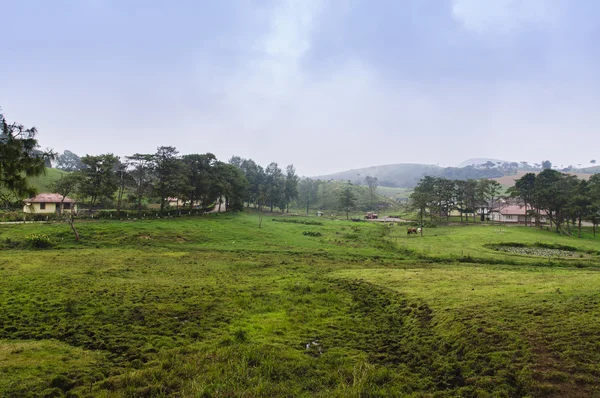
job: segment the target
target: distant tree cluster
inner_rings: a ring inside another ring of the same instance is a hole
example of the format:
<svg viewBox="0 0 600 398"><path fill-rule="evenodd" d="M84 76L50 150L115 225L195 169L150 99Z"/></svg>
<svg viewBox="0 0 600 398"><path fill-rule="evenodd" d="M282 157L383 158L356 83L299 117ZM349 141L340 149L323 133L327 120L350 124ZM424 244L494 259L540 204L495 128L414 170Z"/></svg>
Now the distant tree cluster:
<svg viewBox="0 0 600 398"><path fill-rule="evenodd" d="M263 168L251 160L234 157L227 163L218 161L212 153L180 155L175 147L161 146L152 154L135 154L121 158L112 154L88 155L81 157L68 150L58 156L51 151L43 152L38 149L35 128L27 129L16 123L9 124L0 112L0 199L4 202L34 195L36 191L28 183L28 177L41 175L51 160L56 160L57 168L68 172L52 185L53 190L63 196L72 195L78 197L90 211L99 207L116 207L117 212L126 207L137 209L139 214L150 200L160 205L161 214L170 205L207 209L217 204L220 208L223 203L226 209L243 210L244 204L251 206L277 208L283 211L298 197L298 177L292 164L286 167L285 174L274 162Z"/></svg>
<svg viewBox="0 0 600 398"><path fill-rule="evenodd" d="M450 213L454 210L458 210L463 222L463 214L472 213L474 218L477 209L483 207L493 207L495 201L497 201L502 191L502 187L497 181L484 179L478 180L471 179L465 180L452 180L441 177L426 176L420 180L410 197L411 208L418 212L422 225L424 218L428 212L430 219L436 217L449 219Z"/></svg>
<svg viewBox="0 0 600 398"><path fill-rule="evenodd" d="M277 163L273 162L264 168L251 159L244 159L238 156L234 156L229 160L229 164L236 167L245 176L247 183L247 192L244 198L245 203L248 207L253 205L261 209L266 206L272 211L277 208L281 211L289 210L289 204L298 197L298 188L299 178L296 174L295 169L293 165L288 165L286 169L285 174L279 167Z"/></svg>
<svg viewBox="0 0 600 398"><path fill-rule="evenodd" d="M160 212L165 211L173 201L177 207L196 208L206 209L216 204L220 207L224 205L226 210L243 210L245 204L260 207L269 206L271 210L276 207L283 211L298 194L298 178L292 165L288 166L285 175L276 163L272 163L264 169L253 161L234 157L227 163L218 161L213 153L180 155L175 147L161 146L152 154L143 154L137 153L122 159L112 154L88 155L80 158L69 150L59 157L59 164L76 171L62 177L54 186L57 192L64 195L73 194L84 200L90 211L98 207L115 206L118 212L127 204L141 213L147 201L152 200L160 205Z"/></svg>
<svg viewBox="0 0 600 398"><path fill-rule="evenodd" d="M588 181L580 179L573 175L566 174L547 168L538 174L528 173L516 181L514 187L509 188L508 192L512 197L517 198L527 207L530 216L536 216L543 212L554 225L557 232L571 234L571 225L577 225L580 237L582 221L586 220L592 223L595 236L597 226L600 222L600 174L592 175Z"/></svg>

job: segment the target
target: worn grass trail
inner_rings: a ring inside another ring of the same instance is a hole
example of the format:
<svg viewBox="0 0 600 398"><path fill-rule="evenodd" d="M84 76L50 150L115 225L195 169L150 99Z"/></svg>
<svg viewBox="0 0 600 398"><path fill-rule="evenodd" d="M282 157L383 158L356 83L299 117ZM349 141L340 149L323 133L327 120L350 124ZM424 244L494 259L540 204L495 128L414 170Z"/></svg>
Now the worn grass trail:
<svg viewBox="0 0 600 398"><path fill-rule="evenodd" d="M600 374L600 275L597 271L597 242L589 237L579 240L516 227L497 234L492 227L454 227L428 230L424 238L406 238L402 227L325 220L319 225L265 221L259 230L255 215L215 216L151 221L79 223L83 243L73 243L68 226L59 224L2 226L0 230L0 372L0 395L13 396L334 396L592 396L597 393ZM543 242L573 246L585 257L549 259L503 252L484 247L491 242ZM26 250L22 244L30 233L47 233L55 246L48 250ZM319 232L321 236L304 235L305 230ZM465 247L478 253L461 254Z"/></svg>

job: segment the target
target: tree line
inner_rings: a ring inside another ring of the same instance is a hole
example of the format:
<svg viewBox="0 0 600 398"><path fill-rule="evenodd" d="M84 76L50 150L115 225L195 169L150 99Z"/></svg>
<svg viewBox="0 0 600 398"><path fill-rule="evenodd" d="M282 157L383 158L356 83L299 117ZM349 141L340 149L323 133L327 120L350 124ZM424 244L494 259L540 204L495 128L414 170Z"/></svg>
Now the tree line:
<svg viewBox="0 0 600 398"><path fill-rule="evenodd" d="M421 224L426 216L449 220L449 216L452 210L460 212L462 223L464 214L472 213L474 222L477 209L499 207L499 199L516 199L525 209L525 222L531 224L534 219L541 228L539 220L542 216L547 217L556 232L571 235L573 226L576 226L580 237L582 222L587 221L592 224L594 236L600 220L600 174L594 174L587 181L576 176L548 168L537 174L527 173L515 181L515 185L502 194L502 186L494 180L452 180L441 177L426 176L422 178L410 197L410 207L419 214Z"/></svg>
<svg viewBox="0 0 600 398"><path fill-rule="evenodd" d="M463 180L457 180L441 177L425 176L420 181L410 196L410 205L411 209L418 212L422 225L424 218L428 212L431 221L435 217L448 220L452 211L456 210L460 213L461 223L465 214L472 214L475 222L477 208L492 206L498 201L503 190L501 185L496 181L484 179L477 180L473 179Z"/></svg>
<svg viewBox="0 0 600 398"><path fill-rule="evenodd" d="M164 211L172 200L177 200L177 206L182 205L192 208L207 209L215 204L224 205L227 210L241 210L246 206L277 208L283 212L298 195L298 178L293 165L288 165L284 173L274 161L264 168L252 160L235 156L227 162L219 161L213 153L180 155L175 147L161 146L152 154L137 153L130 156L121 157L109 154L79 156L68 150L59 155L51 151L41 151L36 137L38 131L34 128L27 129L18 123L9 124L0 110L0 191L2 202L8 202L10 198L21 199L35 194L35 190L29 185L28 178L41 175L50 162L55 161L57 168L69 172L53 184L54 191L64 196L73 195L83 200L90 211L98 207L115 207L119 212L127 206L134 207L140 213L148 200L153 200L160 204L160 212Z"/></svg>
<svg viewBox="0 0 600 398"><path fill-rule="evenodd" d="M292 164L287 166L285 174L274 161L264 168L252 160L234 156L227 162L219 161L213 153L180 155L175 147L161 146L152 154L135 154L121 158L112 154L78 156L71 151L67 151L58 157L57 168L71 172L57 181L54 187L56 192L64 196L72 194L85 199L90 211L98 206L107 207L111 202L118 212L127 205L136 209L140 214L145 202L151 199L159 203L161 212L165 211L171 202L176 200L179 207L207 209L214 205L224 205L226 210L242 211L244 207L254 206L260 209L267 207L272 211L277 208L283 212L298 195L298 177Z"/></svg>
<svg viewBox="0 0 600 398"><path fill-rule="evenodd" d="M579 237L581 237L581 228L583 220L592 223L594 236L596 235L596 229L600 221L600 174L594 174L586 181L575 176L550 169L546 169L538 174L528 173L516 181L514 186L508 189L508 194L514 198L518 198L525 207L530 220L535 216L536 220L542 212L550 221L557 233L572 234L571 228L576 225Z"/></svg>

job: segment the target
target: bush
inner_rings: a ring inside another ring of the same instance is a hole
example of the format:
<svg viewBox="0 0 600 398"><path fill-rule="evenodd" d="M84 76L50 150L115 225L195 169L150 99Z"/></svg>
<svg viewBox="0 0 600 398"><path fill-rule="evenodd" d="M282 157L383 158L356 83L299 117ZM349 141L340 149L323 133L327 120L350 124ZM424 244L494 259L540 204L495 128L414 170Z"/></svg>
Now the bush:
<svg viewBox="0 0 600 398"><path fill-rule="evenodd" d="M32 234L27 236L25 240L25 246L29 248L36 249L41 249L48 248L52 247L52 243L48 235L44 234Z"/></svg>
<svg viewBox="0 0 600 398"><path fill-rule="evenodd" d="M320 232L316 231L304 231L302 234L305 236L319 237L323 235Z"/></svg>
<svg viewBox="0 0 600 398"><path fill-rule="evenodd" d="M299 220L293 219L288 219L280 218L282 219L274 218L271 220L274 222L280 222L291 223L307 225L315 225L320 226L324 225L323 223L319 221L303 220L297 219Z"/></svg>

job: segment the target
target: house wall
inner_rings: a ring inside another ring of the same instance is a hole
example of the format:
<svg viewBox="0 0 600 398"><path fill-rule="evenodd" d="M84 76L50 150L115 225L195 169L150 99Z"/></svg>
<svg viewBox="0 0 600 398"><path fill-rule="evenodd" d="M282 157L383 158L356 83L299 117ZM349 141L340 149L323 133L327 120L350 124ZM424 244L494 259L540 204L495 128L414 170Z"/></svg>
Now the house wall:
<svg viewBox="0 0 600 398"><path fill-rule="evenodd" d="M23 212L33 214L51 214L56 213L57 206L60 209L60 203L45 203L45 209L41 209L41 203L31 203L31 204L23 206ZM77 204L72 204L71 207L73 209L64 209L65 213L66 212L72 211L77 212Z"/></svg>
<svg viewBox="0 0 600 398"><path fill-rule="evenodd" d="M500 222L509 223L516 223L525 224L526 220L525 215L504 215L497 212L491 212L491 220ZM541 216L539 221L542 223L546 223L547 221L545 217ZM533 224L535 221L535 217L532 221L530 218L526 218L528 223L531 221Z"/></svg>

